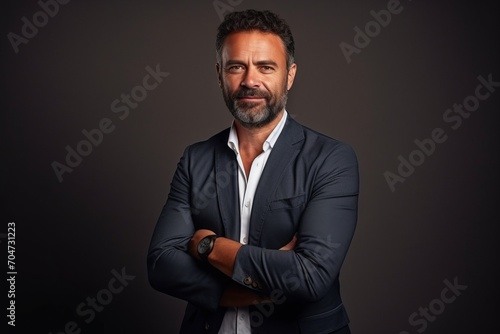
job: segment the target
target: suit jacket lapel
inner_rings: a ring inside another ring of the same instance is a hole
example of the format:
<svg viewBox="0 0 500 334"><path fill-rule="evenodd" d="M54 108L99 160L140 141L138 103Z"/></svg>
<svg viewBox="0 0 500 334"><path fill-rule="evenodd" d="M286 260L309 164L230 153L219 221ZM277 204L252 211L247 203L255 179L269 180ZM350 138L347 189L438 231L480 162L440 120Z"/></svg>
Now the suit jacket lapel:
<svg viewBox="0 0 500 334"><path fill-rule="evenodd" d="M238 177L238 167L234 152L227 146L227 141L229 130L226 136L220 136L223 140L216 146L215 153L215 169L217 196L223 225L225 232L225 237L238 241L240 237L240 217L239 206Z"/></svg>
<svg viewBox="0 0 500 334"><path fill-rule="evenodd" d="M249 245L260 245L261 233L264 221L264 216L268 209L274 193L282 178L282 174L287 165L291 163L298 153L300 149L300 145L296 145L304 139L302 127L289 116L283 129L271 152L259 181L253 201L252 210L250 221Z"/></svg>

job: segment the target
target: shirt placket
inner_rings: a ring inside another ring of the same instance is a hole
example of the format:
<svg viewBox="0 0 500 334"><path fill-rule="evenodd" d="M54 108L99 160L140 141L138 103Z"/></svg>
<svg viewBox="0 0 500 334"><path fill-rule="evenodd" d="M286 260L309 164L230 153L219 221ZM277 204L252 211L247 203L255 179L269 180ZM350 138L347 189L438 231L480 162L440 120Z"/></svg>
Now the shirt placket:
<svg viewBox="0 0 500 334"><path fill-rule="evenodd" d="M240 237L240 242L243 244L247 244L249 239L249 225L254 195L257 184L256 183L261 173L263 153L253 160L248 179L245 175L243 165L240 158L239 160L241 176L240 181L244 182L244 189L242 199L240 204L241 212L240 218L241 222ZM239 330L246 327L245 325L249 323L249 311L247 306L243 308L236 308L236 331L238 334L243 333Z"/></svg>

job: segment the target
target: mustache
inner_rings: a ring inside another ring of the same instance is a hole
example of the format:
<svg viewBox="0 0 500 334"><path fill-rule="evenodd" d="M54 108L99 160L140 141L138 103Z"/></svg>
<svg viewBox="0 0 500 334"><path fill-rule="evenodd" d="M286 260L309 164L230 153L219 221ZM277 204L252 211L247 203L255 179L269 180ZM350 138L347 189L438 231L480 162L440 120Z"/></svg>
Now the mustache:
<svg viewBox="0 0 500 334"><path fill-rule="evenodd" d="M250 96L252 97L256 97L267 98L270 96L267 92L259 90L260 89L241 88L233 94L234 99L235 98L241 98Z"/></svg>

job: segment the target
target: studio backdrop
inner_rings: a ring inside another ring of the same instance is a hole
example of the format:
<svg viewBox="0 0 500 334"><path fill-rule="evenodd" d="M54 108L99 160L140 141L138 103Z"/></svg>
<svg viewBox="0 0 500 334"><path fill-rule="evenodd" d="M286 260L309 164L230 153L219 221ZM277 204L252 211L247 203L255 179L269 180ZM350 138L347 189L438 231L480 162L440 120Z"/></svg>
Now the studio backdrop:
<svg viewBox="0 0 500 334"><path fill-rule="evenodd" d="M218 25L227 12L252 8L274 10L290 24L296 43L297 75L286 106L289 114L302 124L351 145L358 155L361 181L358 227L341 273L342 296L350 317L352 333L442 333L492 333L498 326L499 185L500 13L497 1L435 1L413 0L333 1L194 0L184 1L101 1L25 0L2 3L2 96L1 102L2 152L2 216L0 233L3 279L2 326L12 333L178 333L186 303L151 289L147 279L146 256L153 229L168 194L171 178L184 148L230 126L232 118L226 108L215 75L215 33Z"/></svg>

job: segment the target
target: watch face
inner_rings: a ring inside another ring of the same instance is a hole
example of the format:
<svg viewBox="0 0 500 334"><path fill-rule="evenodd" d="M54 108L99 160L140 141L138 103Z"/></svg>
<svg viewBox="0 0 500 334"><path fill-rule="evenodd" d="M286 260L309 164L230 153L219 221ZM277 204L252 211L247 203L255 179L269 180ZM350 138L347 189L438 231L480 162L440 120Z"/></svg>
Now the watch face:
<svg viewBox="0 0 500 334"><path fill-rule="evenodd" d="M201 240L198 245L198 252L201 254L203 254L210 248L211 240L210 238L205 238Z"/></svg>

